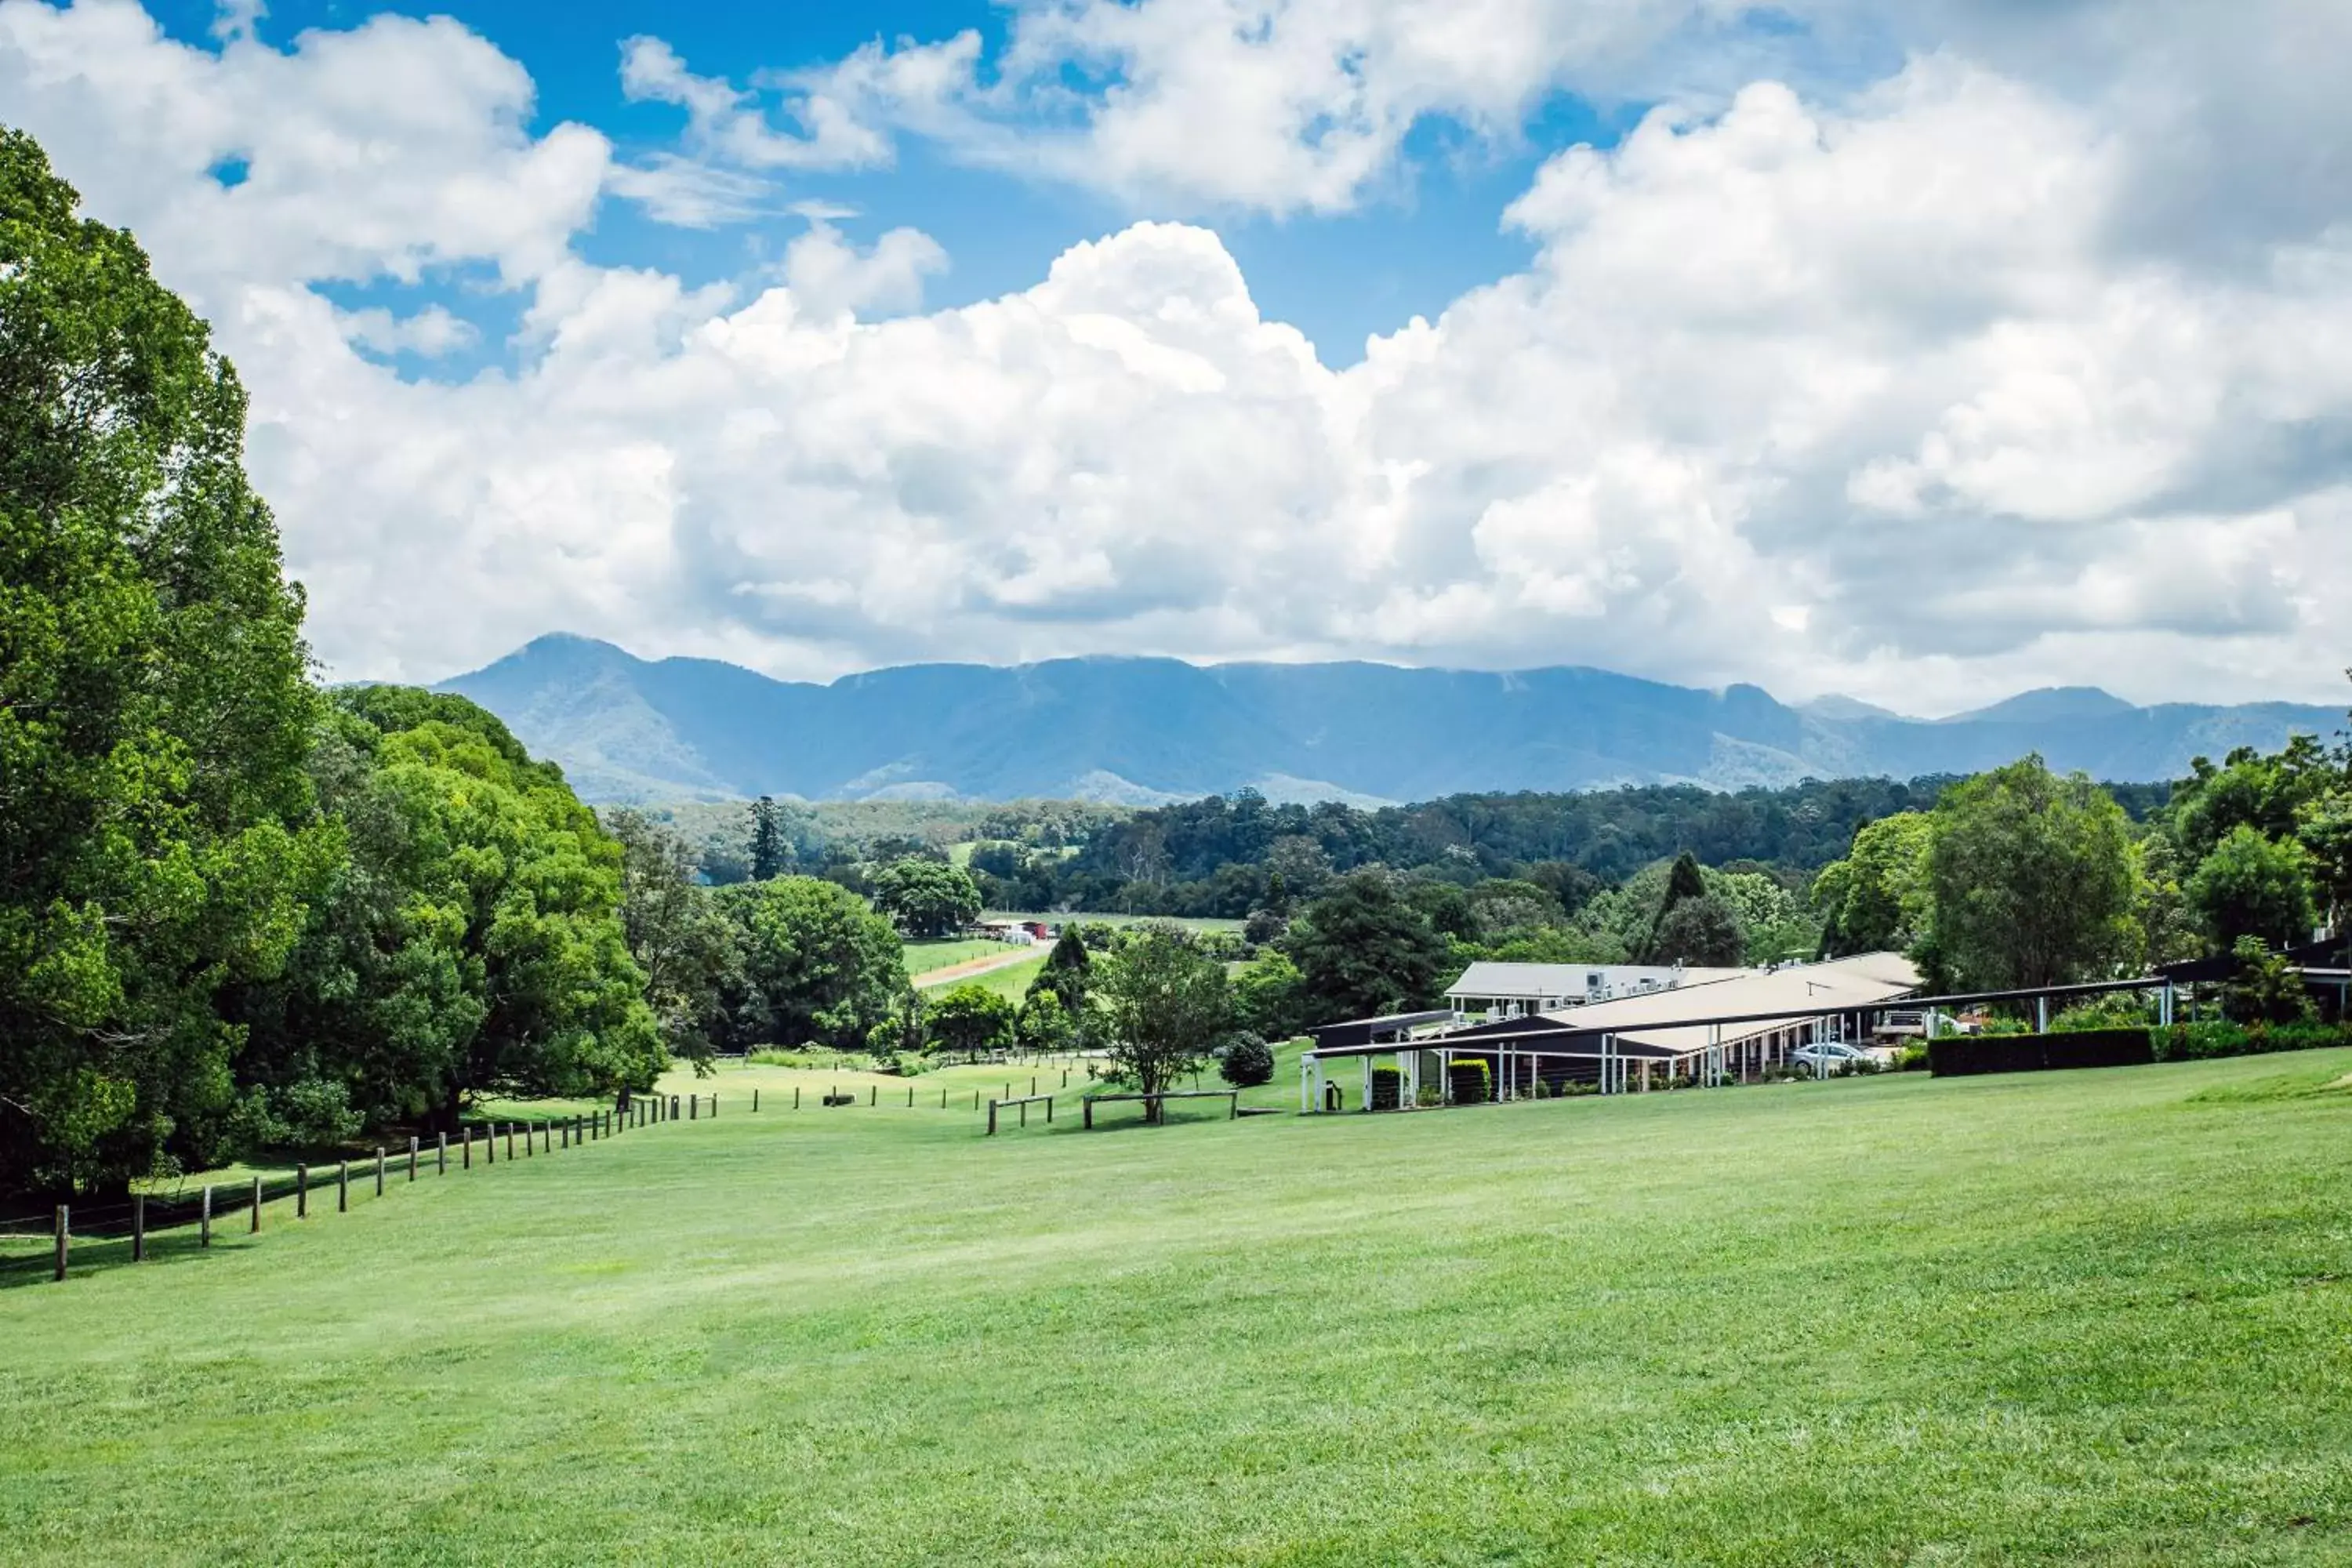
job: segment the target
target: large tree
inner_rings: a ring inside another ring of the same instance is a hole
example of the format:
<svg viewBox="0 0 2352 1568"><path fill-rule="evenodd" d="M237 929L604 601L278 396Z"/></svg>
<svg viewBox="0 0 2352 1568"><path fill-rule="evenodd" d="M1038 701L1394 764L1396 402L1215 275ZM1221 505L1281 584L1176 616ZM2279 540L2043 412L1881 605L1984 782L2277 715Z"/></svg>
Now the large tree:
<svg viewBox="0 0 2352 1568"><path fill-rule="evenodd" d="M313 906L299 961L279 984L257 988L248 1006L257 1047L299 1066L327 1039L371 1117L422 1113L451 1127L467 1101L489 1094L595 1096L649 1088L667 1057L623 921L625 847L604 834L552 763L534 761L497 718L457 695L380 686L338 694L333 740L350 754L330 800L352 826L352 851L333 899Z"/></svg>
<svg viewBox="0 0 2352 1568"><path fill-rule="evenodd" d="M1426 1005L1434 998L1450 959L1450 947L1413 907L1400 897L1388 876L1370 871L1348 877L1308 908L1287 937L1292 957L1302 975L1302 992L1316 1022L1377 1016Z"/></svg>
<svg viewBox="0 0 2352 1568"><path fill-rule="evenodd" d="M698 853L681 835L639 811L621 807L605 816L605 827L622 847L622 921L630 951L645 975L646 994L672 1052L702 1063L711 1052L709 1031L718 1012L719 991L740 959L734 928L697 878Z"/></svg>
<svg viewBox="0 0 2352 1568"><path fill-rule="evenodd" d="M1927 935L1932 902L1927 873L1932 821L1927 813L1897 813L1858 828L1849 856L1823 868L1814 881L1811 900L1825 919L1821 942L1826 957L1909 949Z"/></svg>
<svg viewBox="0 0 2352 1568"><path fill-rule="evenodd" d="M1234 1026L1234 1000L1222 963L1203 952L1192 933L1170 923L1146 922L1131 930L1100 968L1093 989L1113 1071L1149 1096L1164 1092L1183 1075L1199 1069ZM1146 1121L1161 1121L1163 1106L1157 1100L1146 1100Z"/></svg>
<svg viewBox="0 0 2352 1568"><path fill-rule="evenodd" d="M978 886L965 869L934 859L909 856L887 865L872 878L877 907L894 918L908 935L919 939L939 939L971 922L982 910Z"/></svg>
<svg viewBox="0 0 2352 1568"><path fill-rule="evenodd" d="M876 1026L889 1018L896 1002L908 987L901 942L893 925L855 893L830 881L806 877L788 876L724 889L720 900L740 929L747 1001L756 1007L761 1026L774 1043L791 1046L814 1042L845 1050L863 1048ZM736 1044L758 1044L738 1034Z"/></svg>
<svg viewBox="0 0 2352 1568"><path fill-rule="evenodd" d="M1736 967L1746 962L1747 934L1738 913L1726 900L1707 894L1678 901L1661 922L1652 946L1654 961L1704 967Z"/></svg>
<svg viewBox="0 0 2352 1568"><path fill-rule="evenodd" d="M221 989L277 973L296 942L302 901L320 889L335 858L334 829L313 814L303 763L315 702L304 679L300 591L284 580L276 527L240 467L247 397L200 321L156 281L130 235L75 217L78 198L26 136L0 131L0 1189L113 1184L162 1166L173 1142L217 1126L232 1109L238 1031L216 1014Z"/></svg>
<svg viewBox="0 0 2352 1568"><path fill-rule="evenodd" d="M2315 921L2311 855L2296 840L2273 840L2253 826L2242 823L2229 829L2199 865L2185 887L2186 900L2217 951L2233 952L2242 939L2251 937L2275 948L2308 939Z"/></svg>
<svg viewBox="0 0 2352 1568"><path fill-rule="evenodd" d="M2038 986L2103 977L2131 955L2138 942L2133 916L2135 880L2127 819L2114 800L2084 775L2054 776L2037 754L1950 787L1932 814L1928 868L1937 952L1962 984L1990 989Z"/></svg>

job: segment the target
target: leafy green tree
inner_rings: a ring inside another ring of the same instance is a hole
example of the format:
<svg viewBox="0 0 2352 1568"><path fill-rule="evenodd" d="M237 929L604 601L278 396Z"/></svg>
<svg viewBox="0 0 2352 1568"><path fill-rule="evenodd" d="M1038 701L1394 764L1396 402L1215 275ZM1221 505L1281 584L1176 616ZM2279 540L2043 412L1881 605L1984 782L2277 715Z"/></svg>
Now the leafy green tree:
<svg viewBox="0 0 2352 1568"><path fill-rule="evenodd" d="M2347 784L2307 803L2298 813L2298 838L2310 855L2315 893L2328 910L2340 933L2352 942L2352 778Z"/></svg>
<svg viewBox="0 0 2352 1568"><path fill-rule="evenodd" d="M2189 905L2178 851L2168 835L2154 832L2135 847L2137 856L2134 918L2139 929L2142 961L2152 965L2192 959L2202 953L2204 942L2198 921Z"/></svg>
<svg viewBox="0 0 2352 1568"><path fill-rule="evenodd" d="M1074 1019L1083 1014L1091 981L1091 957L1077 923L1066 923L1039 973L1033 980L1026 994L1033 998L1046 991L1055 995L1066 1014Z"/></svg>
<svg viewBox="0 0 2352 1568"><path fill-rule="evenodd" d="M1703 872L1695 857L1687 850L1675 856L1668 873L1663 898L1656 909L1642 950L1645 963L1671 962L1661 947L1665 921L1683 900L1705 897L1707 889Z"/></svg>
<svg viewBox="0 0 2352 1568"><path fill-rule="evenodd" d="M339 852L332 826L315 817L303 763L316 701L304 679L300 591L284 581L276 528L241 468L247 396L200 321L156 281L130 235L76 218L77 197L27 136L0 131L0 1189L116 1185L219 1136L234 1103L238 1031L216 1014L218 992L278 973Z"/></svg>
<svg viewBox="0 0 2352 1568"><path fill-rule="evenodd" d="M770 880L782 874L787 860L787 848L783 837L778 807L772 797L763 795L755 801L751 809L751 829L749 849L751 879L757 881Z"/></svg>
<svg viewBox="0 0 2352 1568"><path fill-rule="evenodd" d="M2276 842L2295 835L2298 811L2323 795L2335 781L2329 757L2312 736L2297 734L2277 753L2265 756L2246 746L2232 751L2218 769L2201 756L2193 762L2191 777L2176 784L2166 816L2167 826L2188 865L2199 865L2232 830L2244 826Z"/></svg>
<svg viewBox="0 0 2352 1568"><path fill-rule="evenodd" d="M861 1048L908 985L901 942L892 923L852 891L817 878L784 876L723 890L720 903L738 925L748 990L755 1000L774 1042L786 1045L813 1042L845 1050Z"/></svg>
<svg viewBox="0 0 2352 1568"><path fill-rule="evenodd" d="M1933 811L1927 869L1937 951L1962 984L1988 989L2027 988L2102 976L2134 951L2138 938L2131 920L2136 888L2127 819L2113 799L2083 774L2055 777L2036 755L1951 786Z"/></svg>
<svg viewBox="0 0 2352 1568"><path fill-rule="evenodd" d="M1907 951L1927 934L1932 905L1927 869L1932 820L1927 813L1911 812L1879 819L1858 829L1848 857L1823 868L1813 883L1812 900L1825 920L1821 942L1827 957L1883 951Z"/></svg>
<svg viewBox="0 0 2352 1568"><path fill-rule="evenodd" d="M1032 988L1020 1008L1016 1024L1017 1039L1023 1049L1043 1055L1053 1055L1069 1051L1076 1042L1077 1023L1062 1004L1056 992Z"/></svg>
<svg viewBox="0 0 2352 1568"><path fill-rule="evenodd" d="M1302 972L1285 953L1269 950L1242 967L1233 978L1238 1016L1248 1028L1271 1039L1287 1039L1299 1034L1311 1023Z"/></svg>
<svg viewBox="0 0 2352 1568"><path fill-rule="evenodd" d="M604 826L622 848L622 921L629 950L646 976L646 994L672 1053L706 1064L713 1049L709 1033L718 1014L719 991L730 971L740 963L735 930L697 879L698 853L683 837L635 809L621 808L608 813Z"/></svg>
<svg viewBox="0 0 2352 1568"><path fill-rule="evenodd" d="M1276 1063L1274 1050L1267 1041L1257 1033L1244 1030L1230 1037L1216 1054L1219 1074L1228 1085L1236 1089L1255 1087L1271 1081Z"/></svg>
<svg viewBox="0 0 2352 1568"><path fill-rule="evenodd" d="M1654 955L1658 961L1704 967L1737 967L1744 962L1748 945L1747 935L1735 910L1727 901L1709 893L1677 901L1663 920L1654 943Z"/></svg>
<svg viewBox="0 0 2352 1568"><path fill-rule="evenodd" d="M487 1094L590 1096L649 1087L668 1059L622 922L624 847L604 835L552 764L534 762L496 718L458 696L380 686L339 693L316 741L311 767L320 799L345 830L349 852L327 892L310 906L294 961L277 980L243 990L230 1012L249 1037L237 1070L276 1102L320 1104L319 1083L338 1082L365 1121L420 1117L451 1127L466 1102ZM257 1109L246 1125L268 1125Z"/></svg>
<svg viewBox="0 0 2352 1568"><path fill-rule="evenodd" d="M973 1057L1012 1047L1016 1042L1017 1008L1009 999L974 982L953 987L927 1005L926 1024L934 1050Z"/></svg>
<svg viewBox="0 0 2352 1568"><path fill-rule="evenodd" d="M2238 937L2231 951L2238 963L2237 973L2223 986L2222 1006L2227 1016L2239 1023L2290 1024L2310 1020L2315 1010L2299 968L2280 954L2271 952L2258 935Z"/></svg>
<svg viewBox="0 0 2352 1568"><path fill-rule="evenodd" d="M908 935L920 939L939 939L971 922L982 910L979 889L968 871L942 861L911 857L892 861L872 878L876 905L897 921Z"/></svg>
<svg viewBox="0 0 2352 1568"><path fill-rule="evenodd" d="M1173 925L1148 921L1132 929L1096 977L1094 994L1114 1075L1134 1083L1146 1095L1162 1094L1182 1075L1196 1071L1234 1026L1234 1001L1223 965L1202 952L1189 931ZM1146 1101L1146 1121L1160 1121L1164 1107L1158 1100Z"/></svg>
<svg viewBox="0 0 2352 1568"><path fill-rule="evenodd" d="M1398 894L1385 875L1360 872L1345 879L1309 908L1289 934L1291 956L1301 973L1307 1012L1323 1020L1380 1016L1427 1004L1438 994L1451 952L1444 940Z"/></svg>
<svg viewBox="0 0 2352 1568"><path fill-rule="evenodd" d="M2272 840L2252 825L2240 824L2224 835L2200 864L2185 887L2186 901L2218 950L2231 951L2242 938L2251 937L2275 947L2308 939L2315 920L2311 856L2298 842Z"/></svg>

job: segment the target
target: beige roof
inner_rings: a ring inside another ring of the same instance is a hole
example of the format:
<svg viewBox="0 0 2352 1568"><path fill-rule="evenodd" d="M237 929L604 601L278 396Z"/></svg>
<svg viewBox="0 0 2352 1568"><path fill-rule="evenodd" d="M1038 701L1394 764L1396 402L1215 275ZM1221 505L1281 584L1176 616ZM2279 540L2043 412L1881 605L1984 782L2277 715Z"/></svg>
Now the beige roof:
<svg viewBox="0 0 2352 1568"><path fill-rule="evenodd" d="M1758 1022L1721 1026L1721 1039L1733 1042L1822 1015L1887 1002L1916 990L1922 979L1915 965L1900 953L1876 952L1826 963L1790 966L1769 973L1750 974L1543 1014L1580 1031L1606 1029L1625 1040L1682 1053L1702 1049L1708 1044L1709 1026L1681 1021L1742 1015L1769 1015Z"/></svg>

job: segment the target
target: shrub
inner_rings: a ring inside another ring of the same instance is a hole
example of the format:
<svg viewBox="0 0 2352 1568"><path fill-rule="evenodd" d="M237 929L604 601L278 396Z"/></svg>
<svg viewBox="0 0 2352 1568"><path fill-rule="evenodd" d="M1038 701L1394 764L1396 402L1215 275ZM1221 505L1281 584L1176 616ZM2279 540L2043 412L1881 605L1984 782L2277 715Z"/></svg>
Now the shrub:
<svg viewBox="0 0 2352 1568"><path fill-rule="evenodd" d="M1271 1082L1276 1064L1273 1048L1260 1035L1244 1031L1231 1037L1218 1054L1217 1059L1220 1075L1227 1084L1236 1089L1244 1089Z"/></svg>
<svg viewBox="0 0 2352 1568"><path fill-rule="evenodd" d="M1424 1108L1435 1107L1443 1104L1444 1100L1443 1091L1435 1085L1423 1085L1419 1090L1416 1096L1416 1105Z"/></svg>
<svg viewBox="0 0 2352 1568"><path fill-rule="evenodd" d="M1896 1058L1895 1068L1898 1071L1927 1070L1929 1066L1929 1048L1925 1043L1905 1046Z"/></svg>
<svg viewBox="0 0 2352 1568"><path fill-rule="evenodd" d="M2352 1026L2305 1024L2271 1025L2222 1022L2179 1023L2155 1032L2157 1058L2167 1061L2210 1059L2257 1054L2352 1046Z"/></svg>
<svg viewBox="0 0 2352 1568"><path fill-rule="evenodd" d="M1376 1110L1391 1110L1399 1109L1402 1103L1403 1073L1395 1067L1374 1067L1370 1076L1370 1109Z"/></svg>
<svg viewBox="0 0 2352 1568"><path fill-rule="evenodd" d="M2063 1068L2146 1065L2157 1059L2149 1029L2140 1028L2073 1032L2062 1034L1939 1037L1927 1046L1931 1071L1937 1076L1962 1076Z"/></svg>
<svg viewBox="0 0 2352 1568"><path fill-rule="evenodd" d="M1448 1083L1454 1103L1485 1103L1492 1099L1492 1073L1489 1064L1484 1059L1453 1061L1448 1071Z"/></svg>

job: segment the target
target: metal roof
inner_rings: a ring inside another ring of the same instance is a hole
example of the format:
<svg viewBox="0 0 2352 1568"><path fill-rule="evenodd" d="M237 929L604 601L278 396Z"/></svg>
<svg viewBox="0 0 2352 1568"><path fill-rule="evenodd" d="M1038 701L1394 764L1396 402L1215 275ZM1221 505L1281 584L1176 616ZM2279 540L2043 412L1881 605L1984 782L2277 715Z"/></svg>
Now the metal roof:
<svg viewBox="0 0 2352 1568"><path fill-rule="evenodd" d="M1757 973L1739 968L1675 968L1672 966L1601 963L1534 963L1481 960L1472 963L1445 994L1449 996L1485 998L1545 998L1585 995L1590 975L1601 974L1605 984L1616 983L1614 977L1627 974L1674 977L1682 987Z"/></svg>

